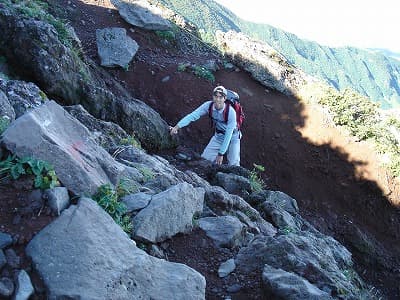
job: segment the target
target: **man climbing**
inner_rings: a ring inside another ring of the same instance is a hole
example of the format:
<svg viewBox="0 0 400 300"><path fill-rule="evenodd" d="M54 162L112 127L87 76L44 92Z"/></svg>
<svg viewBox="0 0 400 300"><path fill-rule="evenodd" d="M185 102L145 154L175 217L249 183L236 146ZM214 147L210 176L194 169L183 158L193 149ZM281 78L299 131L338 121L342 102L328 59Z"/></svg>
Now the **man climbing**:
<svg viewBox="0 0 400 300"><path fill-rule="evenodd" d="M174 127L170 127L170 131L171 135L177 134L179 129L184 127L197 120L202 116L209 114L213 121L215 132L202 154L203 155L200 156L221 166L225 152L227 155L228 165L240 166L240 142L241 134L237 127L236 112L234 108L229 104L225 102L227 95L227 90L222 86L217 86L213 91L213 101L207 101L192 112L179 121Z"/></svg>

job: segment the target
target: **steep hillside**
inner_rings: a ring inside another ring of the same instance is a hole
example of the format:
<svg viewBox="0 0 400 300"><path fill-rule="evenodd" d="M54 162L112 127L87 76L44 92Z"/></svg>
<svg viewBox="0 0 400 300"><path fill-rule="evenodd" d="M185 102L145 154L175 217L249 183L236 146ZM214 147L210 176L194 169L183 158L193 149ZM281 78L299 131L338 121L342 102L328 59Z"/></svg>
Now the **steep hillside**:
<svg viewBox="0 0 400 300"><path fill-rule="evenodd" d="M379 183L387 179L385 171L381 169L373 152L366 144L358 142L331 125L320 110L298 99L262 85L241 68L228 63L224 57L176 30L174 38L126 24L110 1L79 0L63 1L49 1L53 13L65 20L73 27L83 46L76 52L89 64L101 65L96 42L96 28L117 27L126 29L127 35L139 44L139 50L127 68L102 68L104 77L95 77L95 81L85 81L85 88L93 86L101 88L93 90L80 89L81 94L70 96L53 90L53 85L38 79L38 74L26 72L30 63L21 59L33 49L46 49L57 58L59 52L53 52L48 40L44 43L33 42L29 51L21 50L16 60L14 50L0 43L8 57L15 57L10 63L21 80L33 81L48 94L54 95L59 103L93 105L91 92L96 91L114 101L98 103L93 110L98 117L124 125L127 132L149 142L142 145L151 153L155 153L168 159L148 155L137 149L120 156L125 162L133 160L137 176L148 180L142 190L164 190L185 177L173 168L172 164L181 170L194 170L210 181L215 180L217 170L208 165L202 168L197 155L204 148L212 131L206 118L183 130L178 138L179 148L161 151L144 137L144 132L152 132L156 126L165 127L154 139L160 141L168 135L167 124L146 123L148 118L160 118L154 114L133 124L127 121L140 119L138 114L110 116L122 95L112 99L107 91L132 93L119 109L142 107L134 98L140 99L155 110L171 125L210 97L210 93L215 85L222 84L239 92L247 115L242 138L242 165L251 170L254 162L265 166L266 170L262 175L267 184L266 190L249 195L248 190L240 191L248 202L234 195L230 198L218 187L209 187L204 180L193 175L192 182L208 187L208 204L213 210L205 212L212 217L216 210L229 220L232 215L232 206L246 208L236 212L253 230L252 234L257 234L258 227L253 224L254 216L260 216L281 225L276 237L255 241L254 251L263 250L272 256L271 265L276 257L282 257L283 263L299 269L301 274L318 283L320 278L311 278L334 261L326 249L329 244L338 244L329 237L319 242L323 234L331 235L348 248L355 263L354 267L363 280L381 290L388 299L398 299L400 218L398 210L388 202L389 196L399 197L398 190L385 190ZM217 277L219 264L237 254L237 249L215 249L204 233L195 230L190 234L173 236L166 242L152 244L151 250L167 254L165 259L187 264L207 277L206 296L211 299L260 299L261 279L259 270L246 277L238 271L225 278ZM113 259L133 258L132 243L124 243L124 253L111 238L116 226L99 226L97 215L104 219L99 211L94 215L90 205L79 207L88 218L77 219L90 228L88 241L98 241L89 253L93 255L94 266L102 265L103 249L117 252ZM331 296L338 299L346 298L346 290L336 287L337 283L357 281L358 277L349 266L350 256L342 247L332 253L344 267L330 284L335 286ZM297 200L300 209L291 209L297 219L283 212L279 202L271 210L261 205L264 198L273 195L281 195L281 190ZM8 209L19 189L7 184L2 186L2 212L7 211L7 226L13 227L13 212ZM209 64L216 67L212 79L199 76L184 66L201 66ZM194 195L193 190L173 189L168 198L180 208L184 207L181 195ZM75 157L89 157L82 144L65 144ZM302 260L297 256L306 248L311 248L317 259L322 258L317 264L310 260ZM73 248L77 255L59 255L68 266L74 266L70 260L81 257L81 247ZM73 241L81 242L81 227L74 223ZM61 91L70 90L73 80L60 80ZM256 255L241 253L242 265L248 267L247 261ZM131 289L132 280L122 279L114 284L123 288L125 283ZM158 224L162 231L171 218L168 214ZM24 245L35 232L29 232L30 236L23 236L17 241ZM70 56L64 54L61 60L65 72L70 66L63 61ZM35 218L41 208L40 202L30 214ZM100 130L89 123L85 125L98 135ZM358 296L378 294L371 288ZM155 223L151 220L143 232L148 233ZM44 239L46 254L54 251ZM158 175L153 178L146 168L151 168ZM300 236L296 233L310 230L311 234ZM319 244L304 243L311 239L317 240ZM2 28L10 28L9 23L3 21ZM66 252L70 249L68 244L61 244ZM42 62L40 70L46 70L47 64ZM80 68L72 74L85 74ZM166 194L162 194L155 199L164 200ZM81 267L77 264L79 271L91 272ZM187 218L189 223L196 223L196 219ZM50 74L48 80L52 79L58 74ZM53 28L47 31L57 36ZM300 211L305 220L297 217ZM138 222L137 228L145 222ZM117 156L121 153L111 152Z"/></svg>
<svg viewBox="0 0 400 300"><path fill-rule="evenodd" d="M190 73L179 71L179 66L186 63L206 64L212 58L206 50L185 54L172 44L160 41L158 37L150 33L136 29L131 35L141 46L129 70L113 69L108 71L136 96L158 111L169 124L174 125L181 117L195 108L210 97L210 91L218 83L239 91L247 115L242 143L242 165L250 169L257 163L266 167L264 176L269 189L284 191L298 200L301 210L309 221L319 229L343 241L351 251L365 277L393 297L397 292L392 288L395 284L391 263L397 264L400 249L395 247L400 229L398 211L391 206L385 195L398 192L385 191L378 182L387 177L370 148L346 136L339 130L326 125L325 116L318 110L272 89L267 89L254 80L244 71L222 68L215 72L215 82L200 78ZM121 26L129 30L129 26L118 18L115 11L99 7L88 1L89 5L80 5L67 15L83 44L85 53L98 62L94 31L98 28ZM203 119L183 131L179 138L179 152L185 157L197 157L210 137L209 121ZM382 260L376 260L373 254L365 254L365 241L369 241L367 251L380 252ZM164 153L172 162L176 153ZM181 163L177 165L186 169L191 167ZM376 273L377 268L384 271ZM380 283L381 276L386 279Z"/></svg>
<svg viewBox="0 0 400 300"><path fill-rule="evenodd" d="M217 29L224 31L231 30L239 31L269 44L286 57L288 61L297 66L310 75L315 76L327 82L339 90L350 88L364 95L381 104L382 109L397 108L400 104L400 61L385 56L380 52L375 52L348 47L344 48L332 48L320 45L314 42L300 39L295 35L265 24L257 24L241 20L228 10L212 1L197 0L191 1L161 0L160 2L180 13L207 32L215 33Z"/></svg>

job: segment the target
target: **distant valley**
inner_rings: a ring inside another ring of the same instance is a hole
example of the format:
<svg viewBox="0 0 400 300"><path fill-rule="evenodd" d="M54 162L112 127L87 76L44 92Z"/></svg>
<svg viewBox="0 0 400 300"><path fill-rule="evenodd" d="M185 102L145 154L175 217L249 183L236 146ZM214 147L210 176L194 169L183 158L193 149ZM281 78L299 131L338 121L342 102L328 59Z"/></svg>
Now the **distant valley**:
<svg viewBox="0 0 400 300"><path fill-rule="evenodd" d="M335 48L319 45L318 43L301 39L295 35L266 24L259 24L248 22L238 18L235 14L213 1L205 0L180 1L176 0L161 0L160 3L176 11L205 31L204 37L211 41L213 33L217 30L227 31L232 30L244 33L251 37L267 43L285 56L288 61L301 69L308 74L323 80L339 90L349 88L368 97L373 101L379 103L382 109L400 108L400 59L400 54L383 49L361 49L350 47Z"/></svg>

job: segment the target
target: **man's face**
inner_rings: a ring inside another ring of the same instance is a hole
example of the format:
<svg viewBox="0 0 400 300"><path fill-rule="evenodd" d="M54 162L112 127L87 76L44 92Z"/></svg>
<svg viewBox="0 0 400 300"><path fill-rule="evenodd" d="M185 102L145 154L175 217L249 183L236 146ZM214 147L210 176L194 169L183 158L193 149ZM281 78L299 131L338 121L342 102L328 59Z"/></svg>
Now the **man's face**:
<svg viewBox="0 0 400 300"><path fill-rule="evenodd" d="M217 92L213 94L213 99L215 107L218 110L222 109L224 107L225 97L222 93Z"/></svg>

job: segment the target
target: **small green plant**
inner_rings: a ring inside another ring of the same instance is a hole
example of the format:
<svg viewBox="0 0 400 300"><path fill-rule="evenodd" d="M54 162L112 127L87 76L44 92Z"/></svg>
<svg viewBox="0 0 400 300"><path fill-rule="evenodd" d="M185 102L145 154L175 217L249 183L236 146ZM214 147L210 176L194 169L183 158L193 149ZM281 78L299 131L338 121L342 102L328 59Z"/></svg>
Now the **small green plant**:
<svg viewBox="0 0 400 300"><path fill-rule="evenodd" d="M155 176L151 169L148 168L143 166L144 167L139 167L138 170L140 171L144 178L145 183L146 182L153 179Z"/></svg>
<svg viewBox="0 0 400 300"><path fill-rule="evenodd" d="M129 234L133 228L132 224L128 215L126 215L127 211L125 204L119 201L118 189L114 189L110 184L106 184L99 187L98 191L94 194L92 198L104 209L125 232Z"/></svg>
<svg viewBox="0 0 400 300"><path fill-rule="evenodd" d="M251 190L254 192L258 192L263 190L265 187L265 183L262 178L261 179L260 173L265 171L265 168L261 165L260 165L253 163L253 168L250 172L250 176L249 178Z"/></svg>
<svg viewBox="0 0 400 300"><path fill-rule="evenodd" d="M202 66L198 66L198 65L193 66L189 63L185 63L183 64L179 64L177 70L180 72L188 71L192 71L197 77L206 79L210 81L211 82L215 82L215 78L212 72L206 68Z"/></svg>
<svg viewBox="0 0 400 300"><path fill-rule="evenodd" d="M175 40L176 37L174 32L169 30L170 31L155 31L156 35L162 39L164 39L168 41L172 41Z"/></svg>
<svg viewBox="0 0 400 300"><path fill-rule="evenodd" d="M248 209L244 211L244 214L251 219L256 218L256 216L255 212L249 209Z"/></svg>
<svg viewBox="0 0 400 300"><path fill-rule="evenodd" d="M193 214L192 219L192 226L194 227L198 227L199 225L199 219L201 218L201 214L198 212L197 212Z"/></svg>
<svg viewBox="0 0 400 300"><path fill-rule="evenodd" d="M202 66L194 66L193 68L193 72L196 76L200 78L204 78L207 80L208 80L213 83L214 81L215 83L215 78L211 71Z"/></svg>
<svg viewBox="0 0 400 300"><path fill-rule="evenodd" d="M135 138L134 134L131 135L126 138L122 138L120 141L120 144L126 146L133 146L137 148L142 149L140 142Z"/></svg>
<svg viewBox="0 0 400 300"><path fill-rule="evenodd" d="M187 70L190 66L190 63L180 63L177 68L177 69L179 72L183 72Z"/></svg>
<svg viewBox="0 0 400 300"><path fill-rule="evenodd" d="M147 247L146 244L142 243L138 243L137 246L137 247L146 252L147 251Z"/></svg>
<svg viewBox="0 0 400 300"><path fill-rule="evenodd" d="M282 233L282 234L287 235L294 232L295 231L292 227L286 226L280 230Z"/></svg>
<svg viewBox="0 0 400 300"><path fill-rule="evenodd" d="M10 119L6 116L2 116L1 118L0 116L0 135L6 130L10 123Z"/></svg>
<svg viewBox="0 0 400 300"><path fill-rule="evenodd" d="M121 178L119 182L116 187L116 190L118 199L119 199L129 194L136 193L138 190L138 186L130 181L129 179L125 178Z"/></svg>
<svg viewBox="0 0 400 300"><path fill-rule="evenodd" d="M25 17L32 18L48 22L50 24L55 28L58 34L59 39L65 46L72 47L72 38L70 33L66 25L67 21L54 18L48 11L50 6L45 2L37 0L33 1L16 0L12 2L8 1L8 5L13 5L16 10Z"/></svg>
<svg viewBox="0 0 400 300"><path fill-rule="evenodd" d="M45 161L40 160L29 157L25 157L19 158L14 155L9 155L7 159L0 161L0 177L2 180L10 177L15 180L24 175L34 175L34 187L36 188L45 189L52 188L59 185L59 182L56 175L52 165Z"/></svg>
<svg viewBox="0 0 400 300"><path fill-rule="evenodd" d="M0 73L0 79L8 80L11 78L9 76L1 72Z"/></svg>
<svg viewBox="0 0 400 300"><path fill-rule="evenodd" d="M40 89L39 94L40 98L41 96L42 102L43 102L47 100L48 100L48 98L46 94L42 91Z"/></svg>

